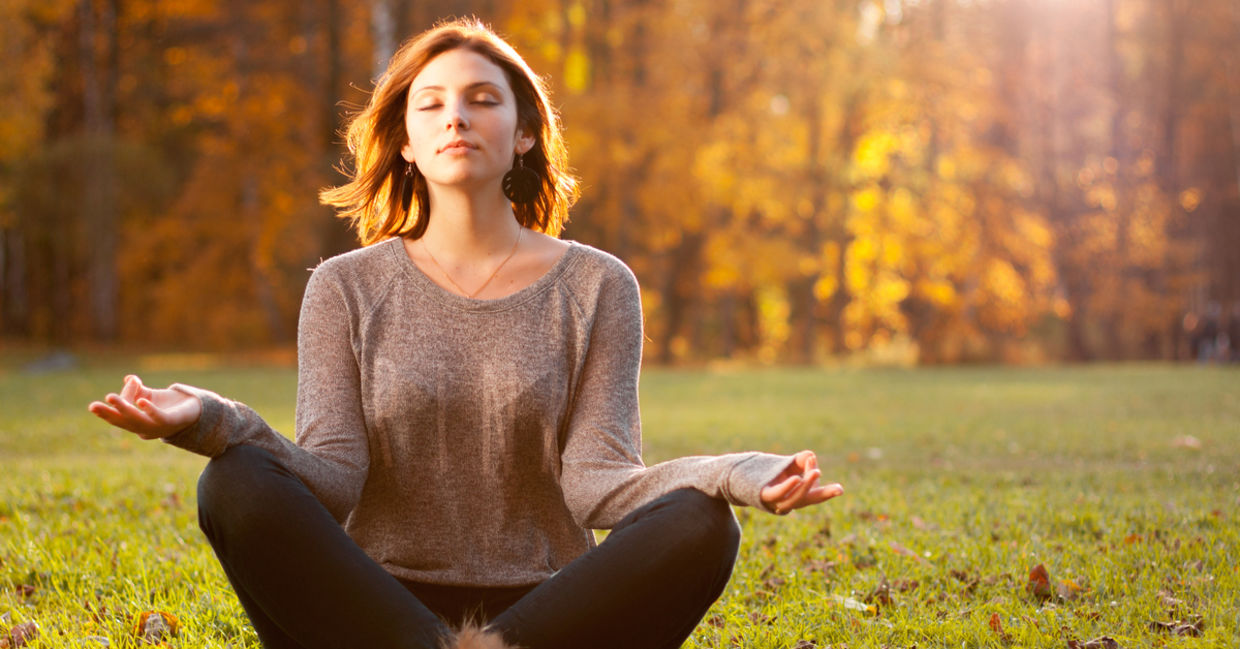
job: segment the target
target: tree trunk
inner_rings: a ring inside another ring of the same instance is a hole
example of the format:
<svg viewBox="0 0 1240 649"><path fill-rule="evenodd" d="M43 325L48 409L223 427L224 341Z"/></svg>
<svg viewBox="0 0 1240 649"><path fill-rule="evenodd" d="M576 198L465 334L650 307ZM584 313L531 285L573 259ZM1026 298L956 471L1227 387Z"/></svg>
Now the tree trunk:
<svg viewBox="0 0 1240 649"><path fill-rule="evenodd" d="M27 290L27 259L26 240L22 228L0 229L0 292L0 315L3 319L0 333L7 336L25 337L30 335L30 307Z"/></svg>
<svg viewBox="0 0 1240 649"><path fill-rule="evenodd" d="M113 152L115 133L116 32L118 0L102 0L97 10L92 0L78 0L79 34L79 59L83 85L83 114L88 146L82 163L85 170L81 212L85 215L89 252L88 282L91 322L95 338L104 341L114 340L117 333L117 307L119 288L116 259L118 243L117 177ZM69 285L55 287L57 291L69 291Z"/></svg>

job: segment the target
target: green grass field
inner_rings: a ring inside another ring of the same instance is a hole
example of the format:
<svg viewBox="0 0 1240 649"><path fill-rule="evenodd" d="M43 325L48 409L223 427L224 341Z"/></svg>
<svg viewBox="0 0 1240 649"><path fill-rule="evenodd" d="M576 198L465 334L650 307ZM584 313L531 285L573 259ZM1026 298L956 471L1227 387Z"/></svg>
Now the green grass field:
<svg viewBox="0 0 1240 649"><path fill-rule="evenodd" d="M783 518L738 509L745 537L731 586L686 647L1068 647L1107 635L1123 647L1240 647L1240 370L1157 365L1074 368L1012 369L647 371L641 384L647 460L750 449L790 452L809 447L818 451L826 477L846 484L842 499ZM33 375L0 364L0 647L8 629L39 627L29 647L136 646L132 629L137 614L153 610L173 613L181 623L171 647L255 647L259 646L195 522L194 485L204 459L110 429L84 411L87 401L117 387L122 374L151 362L113 360L71 371ZM291 430L295 377L292 369L197 366L194 371L143 370L147 383L191 382L246 401L282 430ZM1049 598L1027 592L1030 570L1041 563L1049 573Z"/></svg>

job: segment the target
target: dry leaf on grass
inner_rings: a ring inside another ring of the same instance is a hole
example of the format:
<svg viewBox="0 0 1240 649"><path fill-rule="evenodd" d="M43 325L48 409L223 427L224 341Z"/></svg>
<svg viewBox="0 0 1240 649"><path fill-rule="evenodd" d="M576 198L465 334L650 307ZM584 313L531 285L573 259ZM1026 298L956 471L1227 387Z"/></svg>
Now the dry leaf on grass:
<svg viewBox="0 0 1240 649"><path fill-rule="evenodd" d="M892 605L891 590L891 586L885 577L865 596L865 602L879 608L884 607L889 607Z"/></svg>
<svg viewBox="0 0 1240 649"><path fill-rule="evenodd" d="M1048 572L1043 564L1038 564L1031 569L1029 573L1029 578L1024 589L1040 601L1044 601L1053 597L1054 593Z"/></svg>
<svg viewBox="0 0 1240 649"><path fill-rule="evenodd" d="M16 625L0 638L0 647L16 649L27 646L30 643L39 635L39 629L37 623L32 621Z"/></svg>
<svg viewBox="0 0 1240 649"><path fill-rule="evenodd" d="M877 607L866 604L851 597L845 597L838 595L832 595L832 599L836 602L840 604L846 609L874 615L878 612Z"/></svg>
<svg viewBox="0 0 1240 649"><path fill-rule="evenodd" d="M1060 599L1065 601L1069 601L1077 598L1080 593L1085 590L1084 588L1071 579L1065 579L1058 582L1056 586L1056 591Z"/></svg>
<svg viewBox="0 0 1240 649"><path fill-rule="evenodd" d="M988 623L989 628L1005 643L1011 642L1011 637L1004 631L1002 623L1001 616L996 612L990 616Z"/></svg>
<svg viewBox="0 0 1240 649"><path fill-rule="evenodd" d="M140 614L135 623L133 631L136 637L145 643L159 645L176 636L179 629L179 621L176 616L170 613L159 611L148 611Z"/></svg>
<svg viewBox="0 0 1240 649"><path fill-rule="evenodd" d="M1189 636L1193 637L1200 636L1204 627L1204 621L1202 617L1198 616L1194 616L1191 620L1179 620L1166 622L1152 621L1148 624L1152 630L1164 632L1174 636Z"/></svg>
<svg viewBox="0 0 1240 649"><path fill-rule="evenodd" d="M1083 643L1072 639L1068 641L1068 649L1125 649L1115 640L1107 636L1102 636Z"/></svg>

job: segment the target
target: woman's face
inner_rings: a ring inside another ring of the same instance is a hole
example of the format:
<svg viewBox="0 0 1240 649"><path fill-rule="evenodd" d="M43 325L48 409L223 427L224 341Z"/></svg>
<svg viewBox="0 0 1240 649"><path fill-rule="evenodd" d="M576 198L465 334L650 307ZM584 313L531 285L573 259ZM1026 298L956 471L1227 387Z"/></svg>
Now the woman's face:
<svg viewBox="0 0 1240 649"><path fill-rule="evenodd" d="M410 87L405 121L409 141L402 150L403 158L416 164L430 185L480 187L493 183L498 187L500 178L511 168L514 154L527 152L534 144L533 137L520 131L517 122L517 107L514 94L503 70L484 56L468 49L455 49L443 53L431 60L415 77Z"/></svg>

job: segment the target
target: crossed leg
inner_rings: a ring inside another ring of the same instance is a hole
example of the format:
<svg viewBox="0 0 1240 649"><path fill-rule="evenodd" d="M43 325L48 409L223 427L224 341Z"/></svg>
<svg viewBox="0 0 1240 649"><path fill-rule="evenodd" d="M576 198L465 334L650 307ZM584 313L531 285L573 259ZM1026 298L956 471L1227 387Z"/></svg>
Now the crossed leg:
<svg viewBox="0 0 1240 649"><path fill-rule="evenodd" d="M210 461L199 482L199 521L264 646L270 649L366 647L401 649L438 649L452 634L440 616L413 594L433 587L401 584L361 550L297 477L264 450L242 444ZM739 543L739 529L728 505L694 490L682 488L633 511L612 530L607 540L528 592L517 590L478 589L478 597L503 602L488 613L492 628L510 642L527 649L579 649L583 647L639 649L673 649L680 646L722 592L730 576Z"/></svg>

